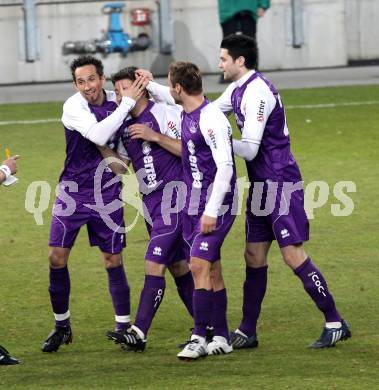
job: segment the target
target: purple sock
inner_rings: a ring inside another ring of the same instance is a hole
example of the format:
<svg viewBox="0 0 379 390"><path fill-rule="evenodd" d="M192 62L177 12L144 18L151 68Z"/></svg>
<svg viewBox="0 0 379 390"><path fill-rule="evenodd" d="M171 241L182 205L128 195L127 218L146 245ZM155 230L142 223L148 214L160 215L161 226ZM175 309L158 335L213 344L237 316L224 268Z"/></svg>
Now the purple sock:
<svg viewBox="0 0 379 390"><path fill-rule="evenodd" d="M206 336L206 328L210 323L212 312L213 290L198 289L194 289L193 298L194 326L193 334L204 337Z"/></svg>
<svg viewBox="0 0 379 390"><path fill-rule="evenodd" d="M327 284L323 276L316 266L312 262L309 256L299 267L294 270L294 273L300 278L303 283L305 290L318 307L320 311L322 311L325 317L326 322L340 322L341 318L338 312L333 298L328 289Z"/></svg>
<svg viewBox="0 0 379 390"><path fill-rule="evenodd" d="M49 290L51 303L54 315L56 319L55 322L57 326L68 326L70 322L69 306L70 286L70 279L69 272L67 266L63 268L55 269L50 267L50 272L49 277L50 281Z"/></svg>
<svg viewBox="0 0 379 390"><path fill-rule="evenodd" d="M144 286L141 292L139 304L137 313L135 321L135 325L144 333L146 337L148 331L151 325L153 319L160 305L164 295L165 287L165 278L156 276L146 275L145 280Z"/></svg>
<svg viewBox="0 0 379 390"><path fill-rule="evenodd" d="M214 336L220 336L225 337L229 342L229 334L227 320L227 295L225 287L224 289L213 293L212 315L211 322L214 329Z"/></svg>
<svg viewBox="0 0 379 390"><path fill-rule="evenodd" d="M108 278L109 290L112 300L115 313L116 323L116 330L124 330L130 326L130 291L123 265L112 268L107 268Z"/></svg>
<svg viewBox="0 0 379 390"><path fill-rule="evenodd" d="M237 328L250 337L256 333L256 329L257 321L259 317L261 309L261 305L265 295L267 283L267 275L268 265L258 268L246 267L246 279L244 284L243 307L243 317L240 326Z"/></svg>
<svg viewBox="0 0 379 390"><path fill-rule="evenodd" d="M193 296L194 284L192 275L190 271L189 272L179 277L175 277L174 279L176 284L178 293L181 299L186 307L189 313L193 318Z"/></svg>

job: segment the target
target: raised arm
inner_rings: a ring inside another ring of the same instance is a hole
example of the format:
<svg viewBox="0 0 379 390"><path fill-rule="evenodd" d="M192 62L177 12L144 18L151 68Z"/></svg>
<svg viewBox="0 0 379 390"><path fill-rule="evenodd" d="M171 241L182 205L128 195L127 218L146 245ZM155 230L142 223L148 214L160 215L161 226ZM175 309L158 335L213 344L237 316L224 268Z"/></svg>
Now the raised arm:
<svg viewBox="0 0 379 390"><path fill-rule="evenodd" d="M130 111L134 106L136 101L143 94L148 81L143 78L136 80L128 90L122 90L122 101L116 110L104 120L97 122L96 118L90 111L86 102L79 103L77 99L71 98L65 102L63 109L62 122L67 129L80 132L83 136L96 144L100 146L104 146L108 140L119 128Z"/></svg>

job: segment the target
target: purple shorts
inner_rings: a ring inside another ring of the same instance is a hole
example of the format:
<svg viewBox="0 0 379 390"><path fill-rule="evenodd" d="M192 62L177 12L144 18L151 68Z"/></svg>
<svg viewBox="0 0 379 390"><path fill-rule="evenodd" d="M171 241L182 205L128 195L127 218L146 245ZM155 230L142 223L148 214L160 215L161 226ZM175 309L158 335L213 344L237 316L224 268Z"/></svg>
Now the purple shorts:
<svg viewBox="0 0 379 390"><path fill-rule="evenodd" d="M98 246L102 252L117 254L121 252L125 246L125 233L122 232L124 227L123 208L117 210L110 214L113 226L109 228L97 211L88 208L82 203L89 203L76 200L76 207L74 213L70 216L57 216L53 211L50 232L49 246L55 247L71 248L74 244L80 229L82 225L87 225L89 241L91 246ZM58 197L54 205L64 204Z"/></svg>
<svg viewBox="0 0 379 390"><path fill-rule="evenodd" d="M212 262L217 261L221 259L221 248L225 238L232 226L235 219L235 215L232 215L228 212L222 216L218 216L217 221L216 230L210 234L202 234L200 231L200 215L193 216L184 214L183 223L183 235L185 240L188 245L187 249L190 249L190 257L196 257Z"/></svg>
<svg viewBox="0 0 379 390"><path fill-rule="evenodd" d="M186 250L186 244L183 239L182 228L182 221L183 213L170 214L170 224L165 224L161 215L152 218L153 222L153 227L147 223L146 224L150 239L144 259L168 266L172 263L183 260L189 260L188 255L188 250Z"/></svg>
<svg viewBox="0 0 379 390"><path fill-rule="evenodd" d="M286 247L284 246L299 244L309 239L309 224L304 207L304 193L302 189L296 190L290 194L289 191L283 191L283 185L279 184L277 191L269 191L266 186L264 187L261 205L261 210L267 209L267 215L259 215L262 213L257 211L257 201L252 201L252 195L250 192L246 205L246 242L263 242L277 240L279 247Z"/></svg>

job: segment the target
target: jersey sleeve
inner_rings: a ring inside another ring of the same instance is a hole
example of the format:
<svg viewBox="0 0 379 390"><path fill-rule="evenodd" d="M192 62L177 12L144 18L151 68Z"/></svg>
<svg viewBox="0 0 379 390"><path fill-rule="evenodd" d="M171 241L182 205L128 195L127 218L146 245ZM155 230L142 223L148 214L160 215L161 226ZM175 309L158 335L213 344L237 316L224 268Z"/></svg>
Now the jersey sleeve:
<svg viewBox="0 0 379 390"><path fill-rule="evenodd" d="M174 106L170 106L166 105L165 110L165 125L160 128L161 129L161 133L175 139L181 139L181 111L178 107Z"/></svg>
<svg viewBox="0 0 379 390"><path fill-rule="evenodd" d="M113 134L119 129L130 110L134 107L135 103L133 99L127 97L123 97L121 102L117 109L110 115L100 122L97 122L95 115L91 113L87 103L77 99L71 98L66 101L63 107L62 122L67 129L77 131L84 137L98 145L104 145Z"/></svg>
<svg viewBox="0 0 379 390"><path fill-rule="evenodd" d="M265 84L261 86L257 83L251 83L246 89L241 104L241 111L245 118L244 126L242 130L241 140L245 142L249 142L260 145L265 127L269 116L274 108L276 103L275 97Z"/></svg>
<svg viewBox="0 0 379 390"><path fill-rule="evenodd" d="M202 115L200 119L200 128L205 141L210 148L216 165L221 164L233 165L231 138L232 130L228 119L217 110L207 111L207 115Z"/></svg>
<svg viewBox="0 0 379 390"><path fill-rule="evenodd" d="M214 101L211 103L213 104L221 110L225 115L229 115L233 110L233 108L231 100L232 93L235 87L235 83L231 83L221 95Z"/></svg>

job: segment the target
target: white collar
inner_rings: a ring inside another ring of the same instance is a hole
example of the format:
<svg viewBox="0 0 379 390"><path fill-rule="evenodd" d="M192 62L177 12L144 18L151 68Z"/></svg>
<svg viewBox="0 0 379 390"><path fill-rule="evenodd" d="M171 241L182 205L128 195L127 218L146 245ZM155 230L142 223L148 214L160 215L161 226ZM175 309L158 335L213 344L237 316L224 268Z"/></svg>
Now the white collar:
<svg viewBox="0 0 379 390"><path fill-rule="evenodd" d="M236 86L239 87L240 87L257 71L253 70L249 70L245 75L240 78L241 79L236 80Z"/></svg>

